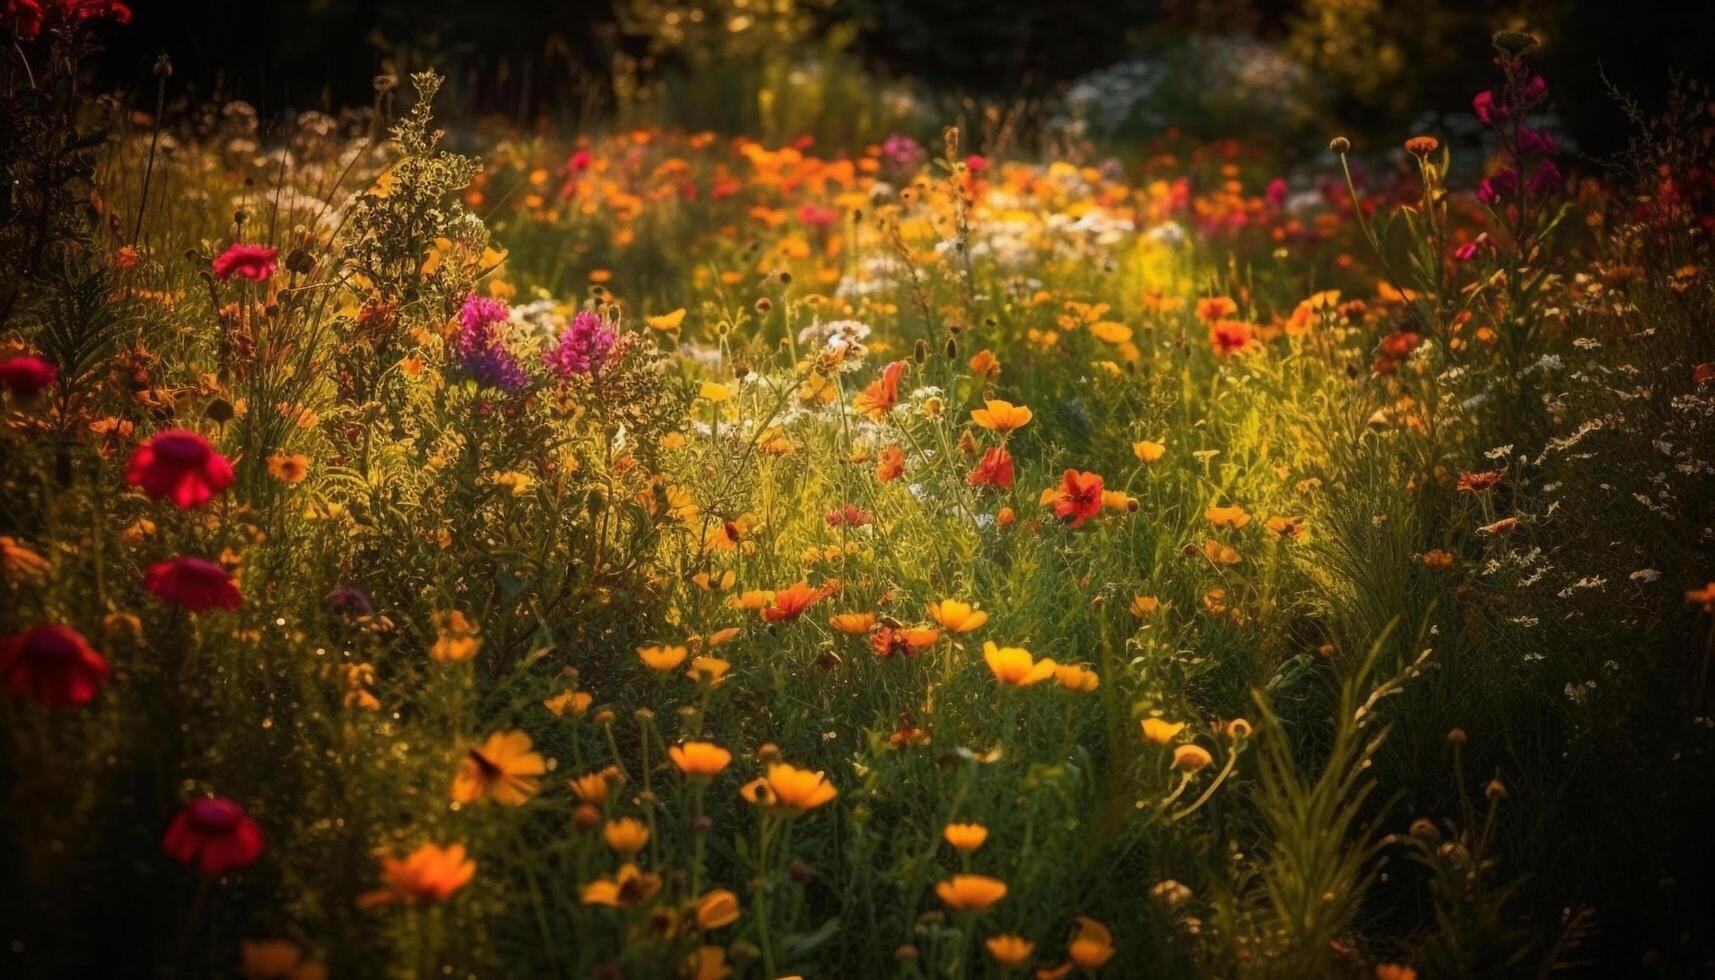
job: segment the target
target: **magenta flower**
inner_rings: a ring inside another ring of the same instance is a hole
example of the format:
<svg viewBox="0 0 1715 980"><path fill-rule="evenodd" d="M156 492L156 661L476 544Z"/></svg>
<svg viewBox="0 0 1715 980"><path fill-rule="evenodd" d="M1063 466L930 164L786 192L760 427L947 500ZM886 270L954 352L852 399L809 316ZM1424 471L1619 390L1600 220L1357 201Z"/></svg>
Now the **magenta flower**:
<svg viewBox="0 0 1715 980"><path fill-rule="evenodd" d="M595 373L607 362L618 342L618 335L599 315L591 311L580 311L561 334L555 347L545 353L544 358L550 370L563 381L575 376Z"/></svg>
<svg viewBox="0 0 1715 980"><path fill-rule="evenodd" d="M211 270L216 279L226 280L235 274L261 283L271 278L275 270L277 250L266 246L235 243L212 261Z"/></svg>
<svg viewBox="0 0 1715 980"><path fill-rule="evenodd" d="M461 308L461 326L454 343L454 357L460 370L481 385L495 388L511 393L520 391L529 384L529 376L522 364L502 343L496 327L509 319L509 311L504 301L470 294Z"/></svg>

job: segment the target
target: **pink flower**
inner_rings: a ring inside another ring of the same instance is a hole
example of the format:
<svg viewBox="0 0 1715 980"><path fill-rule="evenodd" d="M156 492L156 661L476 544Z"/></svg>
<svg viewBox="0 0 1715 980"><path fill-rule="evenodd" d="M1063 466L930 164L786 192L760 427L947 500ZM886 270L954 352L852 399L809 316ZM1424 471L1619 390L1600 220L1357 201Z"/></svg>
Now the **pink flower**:
<svg viewBox="0 0 1715 980"><path fill-rule="evenodd" d="M1278 210L1284 207L1288 197L1288 183L1284 178L1276 177L1270 181L1265 190L1264 197L1270 207Z"/></svg>
<svg viewBox="0 0 1715 980"><path fill-rule="evenodd" d="M1472 107L1479 122L1485 126L1493 124L1496 120L1506 118L1509 112L1504 105L1497 104L1493 90L1486 90L1479 93L1473 98Z"/></svg>
<svg viewBox="0 0 1715 980"><path fill-rule="evenodd" d="M145 573L144 586L151 593L163 601L177 605L193 613L199 613L212 608L235 610L242 604L242 594L225 569L217 563L196 556L183 555L152 564Z"/></svg>
<svg viewBox="0 0 1715 980"><path fill-rule="evenodd" d="M57 368L50 362L36 356L20 355L0 361L0 385L10 390L14 396L21 400L29 400L53 384L57 377Z"/></svg>
<svg viewBox="0 0 1715 980"><path fill-rule="evenodd" d="M618 335L598 314L588 310L579 312L560 336L558 343L554 348L544 353L544 359L551 371L563 380L569 380L572 376L595 373L604 365L618 344Z"/></svg>
<svg viewBox="0 0 1715 980"><path fill-rule="evenodd" d="M180 509L190 509L201 505L230 486L234 479L231 464L203 436L189 430L166 430L156 434L135 451L127 467L126 480L129 484L140 487L153 499L170 498Z"/></svg>
<svg viewBox="0 0 1715 980"><path fill-rule="evenodd" d="M1552 160L1543 160L1538 165L1527 182L1526 187L1527 191L1534 195L1550 193L1559 193L1564 184L1564 178Z"/></svg>
<svg viewBox="0 0 1715 980"><path fill-rule="evenodd" d="M1518 185L1518 173L1510 168L1480 180L1477 195L1478 199L1485 204L1494 205L1516 193Z"/></svg>
<svg viewBox="0 0 1715 980"><path fill-rule="evenodd" d="M265 846L260 825L236 802L226 797L204 797L188 802L170 821L162 841L163 850L168 856L188 865L195 865L203 876L215 877L250 866L260 857Z"/></svg>
<svg viewBox="0 0 1715 980"><path fill-rule="evenodd" d="M257 282L262 282L271 278L274 272L277 250L271 247L235 243L219 256L213 260L211 270L215 278L225 280L236 274Z"/></svg>

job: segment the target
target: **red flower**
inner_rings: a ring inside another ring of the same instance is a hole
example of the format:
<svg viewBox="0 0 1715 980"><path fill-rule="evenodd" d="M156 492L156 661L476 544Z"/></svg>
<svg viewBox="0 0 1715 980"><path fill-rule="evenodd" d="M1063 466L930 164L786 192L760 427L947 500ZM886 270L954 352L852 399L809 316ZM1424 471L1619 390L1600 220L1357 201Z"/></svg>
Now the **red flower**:
<svg viewBox="0 0 1715 980"><path fill-rule="evenodd" d="M106 659L90 647L79 631L63 625L42 625L0 641L0 683L11 697L30 697L48 707L83 706L92 701L111 675Z"/></svg>
<svg viewBox="0 0 1715 980"><path fill-rule="evenodd" d="M218 564L198 557L183 555L172 559L152 564L147 571L144 582L145 588L163 601L179 605L194 614L213 608L234 610L242 604L242 595L224 568Z"/></svg>
<svg viewBox="0 0 1715 980"><path fill-rule="evenodd" d="M882 374L854 398L854 409L874 421L881 421L897 404L900 381L909 365L908 361L901 360L890 363L883 369Z"/></svg>
<svg viewBox="0 0 1715 980"><path fill-rule="evenodd" d="M163 850L172 858L188 865L194 864L203 875L214 877L250 866L259 858L265 847L261 828L236 801L223 797L204 797L188 802L171 820L162 840Z"/></svg>
<svg viewBox="0 0 1715 980"><path fill-rule="evenodd" d="M1086 520L1099 514L1102 510L1103 480L1099 474L1068 469L1064 472L1061 486L1053 497L1053 506L1056 516L1074 528L1081 527Z"/></svg>
<svg viewBox="0 0 1715 980"><path fill-rule="evenodd" d="M973 486L991 486L1001 489L1010 488L1014 482L1014 471L1013 458L1004 447L994 447L987 450L977 465L969 474L967 478L968 483Z"/></svg>
<svg viewBox="0 0 1715 980"><path fill-rule="evenodd" d="M0 360L0 384L11 391L14 396L22 400L31 399L53 384L57 377L57 368L50 362L38 357L27 355L22 355Z"/></svg>
<svg viewBox="0 0 1715 980"><path fill-rule="evenodd" d="M1457 487L1459 491L1470 493L1477 493L1485 491L1499 484L1505 475L1505 470L1494 470L1478 472L1465 472L1460 475Z"/></svg>
<svg viewBox="0 0 1715 980"><path fill-rule="evenodd" d="M267 281L274 273L277 250L269 247L236 243L212 261L212 274L218 279L225 280L236 274L257 282Z"/></svg>
<svg viewBox="0 0 1715 980"><path fill-rule="evenodd" d="M126 482L142 488L153 499L168 497L180 508L187 509L199 506L230 486L234 477L230 463L202 435L186 430L167 430L158 433L136 450L127 467Z"/></svg>

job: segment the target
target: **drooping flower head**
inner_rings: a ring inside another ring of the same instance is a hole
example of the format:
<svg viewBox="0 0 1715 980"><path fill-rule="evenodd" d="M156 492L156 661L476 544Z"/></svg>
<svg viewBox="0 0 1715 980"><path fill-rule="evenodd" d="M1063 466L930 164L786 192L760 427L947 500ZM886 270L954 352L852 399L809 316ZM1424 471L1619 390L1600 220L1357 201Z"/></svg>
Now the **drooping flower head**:
<svg viewBox="0 0 1715 980"><path fill-rule="evenodd" d="M509 312L505 303L498 299L477 296L473 293L466 298L460 313L460 327L454 342L453 356L459 369L478 384L510 393L518 392L529 384L529 375L514 354L503 345L496 327L509 319Z"/></svg>
<svg viewBox="0 0 1715 980"><path fill-rule="evenodd" d="M242 594L225 569L221 565L200 557L183 555L152 564L146 572L144 583L146 589L161 600L181 607L194 614L215 608L235 611L242 603Z"/></svg>
<svg viewBox="0 0 1715 980"><path fill-rule="evenodd" d="M544 358L551 372L564 381L575 376L596 373L608 362L617 347L619 338L615 330L596 312L585 310L575 315L572 321L560 335L556 346L544 353Z"/></svg>
<svg viewBox="0 0 1715 980"><path fill-rule="evenodd" d="M12 697L33 699L48 707L82 706L93 700L110 677L110 668L106 660L90 646L81 633L64 625L40 625L21 634L0 639L0 685Z"/></svg>
<svg viewBox="0 0 1715 980"><path fill-rule="evenodd" d="M264 841L260 827L237 802L225 797L202 797L188 803L171 819L162 841L163 850L172 858L188 865L195 865L203 875L215 877L251 866L263 853Z"/></svg>
<svg viewBox="0 0 1715 980"><path fill-rule="evenodd" d="M188 430L175 429L158 432L133 453L126 471L126 482L140 488L153 499L169 499L182 510L198 507L229 487L235 478L230 463L204 436Z"/></svg>
<svg viewBox="0 0 1715 980"><path fill-rule="evenodd" d="M258 282L264 282L271 278L275 270L277 252L275 248L258 245L235 243L211 262L211 272L216 279L226 280L236 275Z"/></svg>

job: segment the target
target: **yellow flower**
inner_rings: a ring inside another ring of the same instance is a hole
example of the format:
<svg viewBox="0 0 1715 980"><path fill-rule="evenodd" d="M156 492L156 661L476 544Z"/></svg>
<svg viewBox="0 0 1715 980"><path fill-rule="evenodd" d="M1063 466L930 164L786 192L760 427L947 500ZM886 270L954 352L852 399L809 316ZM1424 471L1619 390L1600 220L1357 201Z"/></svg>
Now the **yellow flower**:
<svg viewBox="0 0 1715 980"><path fill-rule="evenodd" d="M1186 727L1184 723L1171 723L1157 717L1148 717L1141 720L1142 733L1146 739L1157 744L1164 745L1168 744Z"/></svg>
<svg viewBox="0 0 1715 980"><path fill-rule="evenodd" d="M702 896L696 904L695 918L698 928L705 931L720 928L735 922L740 916L740 906L736 895L727 889L714 889Z"/></svg>
<svg viewBox="0 0 1715 980"><path fill-rule="evenodd" d="M802 812L822 806L837 797L837 791L822 772L799 769L786 763L774 763L769 766L764 779L754 782L745 789L752 791L745 794L751 802L769 806L778 811Z"/></svg>
<svg viewBox="0 0 1715 980"><path fill-rule="evenodd" d="M532 742L527 732L515 731L494 733L482 744L468 751L460 763L451 791L452 800L462 804L472 804L490 798L504 805L520 806L538 791L540 778L546 771L545 758L532 750Z"/></svg>
<svg viewBox="0 0 1715 980"><path fill-rule="evenodd" d="M621 855L629 856L641 851L648 841L650 832L644 823L634 818L625 817L608 821L603 830L603 837L608 846Z"/></svg>
<svg viewBox="0 0 1715 980"><path fill-rule="evenodd" d="M1102 968L1115 953L1111 933L1101 922L1080 915L1076 919L1077 929L1068 946L1068 952L1073 962L1082 969L1093 971Z"/></svg>
<svg viewBox="0 0 1715 980"><path fill-rule="evenodd" d="M935 892L942 902L956 911L976 911L985 909L1002 899L1007 892L1007 886L1003 881L989 876L973 874L960 874L936 883Z"/></svg>
<svg viewBox="0 0 1715 980"><path fill-rule="evenodd" d="M1187 772L1195 772L1211 764L1213 760L1212 755L1206 750L1196 744L1182 744L1175 749L1173 757L1173 767Z"/></svg>
<svg viewBox="0 0 1715 980"><path fill-rule="evenodd" d="M1019 936L1011 934L1003 934L991 937L985 941L985 947L992 958L1003 967L1015 967L1028 960L1034 950L1034 944Z"/></svg>
<svg viewBox="0 0 1715 980"><path fill-rule="evenodd" d="M1052 659L1046 658L1036 662L1028 650L1014 647L999 647L991 641L984 643L984 659L997 680L1008 686L1025 686L1037 683L1053 676L1058 665Z"/></svg>
<svg viewBox="0 0 1715 980"><path fill-rule="evenodd" d="M612 784L607 770L599 770L582 775L569 781L569 786L580 801L590 804L600 804L606 801Z"/></svg>
<svg viewBox="0 0 1715 980"><path fill-rule="evenodd" d="M1157 612L1162 605L1157 597L1139 594L1135 596L1129 606L1129 610L1132 615L1139 618L1144 618Z"/></svg>
<svg viewBox="0 0 1715 980"><path fill-rule="evenodd" d="M1030 422L1034 413L1026 406L1013 404L1002 400L985 400L985 408L973 410L971 416L972 422L984 429L1004 434L1017 430Z"/></svg>
<svg viewBox="0 0 1715 980"><path fill-rule="evenodd" d="M663 332L671 332L678 329L685 317L686 311L683 307L670 312L645 318L647 324L651 329Z"/></svg>
<svg viewBox="0 0 1715 980"><path fill-rule="evenodd" d="M1114 321L1098 321L1090 326L1090 333L1098 339L1110 344L1117 345L1123 344L1131 340L1133 336L1132 328Z"/></svg>
<svg viewBox="0 0 1715 980"><path fill-rule="evenodd" d="M641 870L634 864L627 862L612 877L604 877L583 886L581 890L581 901L587 905L600 905L621 908L632 908L649 900L661 887L661 879L658 875Z"/></svg>
<svg viewBox="0 0 1715 980"><path fill-rule="evenodd" d="M1223 506L1211 505L1206 512L1207 519L1218 527L1230 527L1236 529L1246 526L1251 520L1251 515L1240 506Z"/></svg>
<svg viewBox="0 0 1715 980"><path fill-rule="evenodd" d="M476 635L480 628L457 610L442 610L431 614L436 631L436 640L430 650L431 657L438 662L456 662L472 658L480 647L482 641Z"/></svg>
<svg viewBox="0 0 1715 980"><path fill-rule="evenodd" d="M700 396L710 402L717 403L727 401L732 395L731 389L727 386L716 382L703 382L700 388Z"/></svg>
<svg viewBox="0 0 1715 980"><path fill-rule="evenodd" d="M709 778L724 770L732 758L731 752L711 742L693 741L669 747L668 752L670 758L683 774L692 777Z"/></svg>
<svg viewBox="0 0 1715 980"><path fill-rule="evenodd" d="M1304 519L1285 516L1272 516L1266 522L1267 529L1282 538L1295 540L1303 537L1306 531Z"/></svg>
<svg viewBox="0 0 1715 980"><path fill-rule="evenodd" d="M282 451L272 454L267 461L267 470L270 476L288 485L295 485L304 481L308 474L309 457L302 454L289 454Z"/></svg>
<svg viewBox="0 0 1715 980"><path fill-rule="evenodd" d="M973 631L984 625L988 619L988 613L975 609L972 604L949 598L928 606L929 615L943 628L954 633L965 633Z"/></svg>
<svg viewBox="0 0 1715 980"><path fill-rule="evenodd" d="M1162 458L1166 451L1165 443L1146 440L1142 440L1133 443L1132 448L1134 454L1141 463L1152 463Z"/></svg>
<svg viewBox="0 0 1715 980"><path fill-rule="evenodd" d="M943 832L944 839L952 846L961 851L970 852L980 848L985 842L989 833L986 827L981 824L972 822L960 823L955 822L946 825Z"/></svg>
<svg viewBox="0 0 1715 980"><path fill-rule="evenodd" d="M674 670L686 659L688 652L685 646L662 645L650 645L637 648L639 656L648 667L656 671L665 672Z"/></svg>
<svg viewBox="0 0 1715 980"><path fill-rule="evenodd" d="M1066 690L1081 693L1086 693L1096 690L1099 685L1099 676L1093 671L1081 665L1063 665L1056 666L1055 677L1058 684Z"/></svg>

